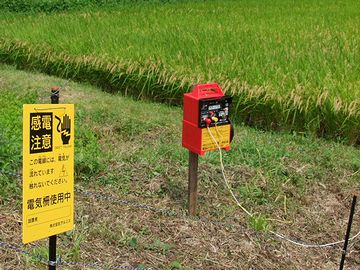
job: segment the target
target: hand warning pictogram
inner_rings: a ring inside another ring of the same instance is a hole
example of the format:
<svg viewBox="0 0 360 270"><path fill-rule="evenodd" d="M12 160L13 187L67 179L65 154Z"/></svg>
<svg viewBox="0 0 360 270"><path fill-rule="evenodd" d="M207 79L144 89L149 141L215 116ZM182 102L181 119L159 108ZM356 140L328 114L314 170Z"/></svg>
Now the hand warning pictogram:
<svg viewBox="0 0 360 270"><path fill-rule="evenodd" d="M66 113L63 117L63 121L57 116L54 117L59 121L59 122L57 126L57 130L60 134L61 132L61 138L64 145L70 144L69 143L71 132L71 121L68 115ZM60 128L61 125L61 130Z"/></svg>

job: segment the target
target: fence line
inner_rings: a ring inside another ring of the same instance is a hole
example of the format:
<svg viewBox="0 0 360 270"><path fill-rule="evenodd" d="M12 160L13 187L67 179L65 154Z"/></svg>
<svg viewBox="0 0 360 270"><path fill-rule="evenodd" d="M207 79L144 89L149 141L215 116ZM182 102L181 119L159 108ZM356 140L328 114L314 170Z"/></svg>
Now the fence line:
<svg viewBox="0 0 360 270"><path fill-rule="evenodd" d="M126 206L140 209L147 210L164 215L192 221L221 226L231 228L235 228L240 229L244 232L254 234L259 234L254 230L252 230L243 225L238 224L234 223L227 223L222 221L214 220L203 217L194 216L190 216L184 213L180 213L173 210L166 209L162 208L159 208L142 203L137 203L132 201L121 199L117 197L102 194L91 191L82 190L82 189L75 187L75 191L79 194L85 197L92 197L101 200L108 201ZM0 169L0 172L11 176L18 177L22 177L22 175L10 172Z"/></svg>
<svg viewBox="0 0 360 270"><path fill-rule="evenodd" d="M221 221L208 219L203 217L191 216L185 214L179 213L175 211L156 207L141 203L138 203L118 198L113 196L101 194L96 192L86 191L76 188L76 191L80 194L87 197L91 197L102 200L109 201L114 203L132 207L140 209L147 210L165 215L182 219L194 221L198 222L226 227L235 228L241 229L241 232L246 233L253 235L257 235L261 234L272 238L276 240L286 241L289 243L306 248L324 248L333 247L344 243L344 240L321 244L317 243L308 243L308 241L304 241L296 239L292 239L279 233L270 230L267 232L259 232L248 228L243 225L232 223L232 224ZM360 235L360 231L348 240L352 247L358 240L356 240ZM13 176L20 177L22 175L10 172L7 172L2 169L0 171L4 173Z"/></svg>
<svg viewBox="0 0 360 270"><path fill-rule="evenodd" d="M343 240L324 244L312 243L308 243L304 241L289 238L276 232L270 230L267 232L258 232L248 228L243 225L232 223L228 223L221 221L208 219L203 217L191 216L171 210L162 208L159 208L142 203L125 200L118 197L103 194L96 192L83 190L76 187L76 192L85 197L90 197L99 200L108 201L113 203L153 212L172 217L208 224L241 229L241 232L253 235L265 235L272 238L272 239L286 241L292 244L306 248L325 248L334 247L345 242ZM67 262L59 260L56 264L60 265L92 267L116 269L127 269L136 270L141 268L135 268L113 267L103 264L93 263L89 263ZM19 253L35 258L39 258L39 255L33 255L12 245L0 241L0 246L9 248ZM356 239L360 236L360 231L348 240L352 248L360 239ZM0 169L1 173L9 175L13 177L21 177L20 174L5 171L4 169ZM145 268L149 270L155 268Z"/></svg>
<svg viewBox="0 0 360 270"><path fill-rule="evenodd" d="M48 261L45 257L38 254L31 254L31 253L20 248L12 244L10 244L0 240L0 247L11 250L15 252L31 258L37 262L39 262L46 265L59 266L75 266L88 267L104 269L115 269L138 270L155 270L155 268L136 267L120 265L115 265L96 263L86 263L78 262L64 261L59 257L58 257L56 262L50 261Z"/></svg>
<svg viewBox="0 0 360 270"><path fill-rule="evenodd" d="M89 197L101 200L107 201L118 204L131 207L150 211L164 215L181 219L193 221L202 223L207 224L216 225L230 228L234 228L241 229L240 233L241 232L253 234L258 234L260 233L246 227L246 226L234 223L227 223L222 221L214 220L203 217L194 216L190 216L184 213L180 213L173 210L166 209L162 208L159 208L142 203L138 203L118 198L113 196L101 194L96 192L88 191L84 191L80 189L76 188L76 192L81 195L85 197Z"/></svg>
<svg viewBox="0 0 360 270"><path fill-rule="evenodd" d="M9 175L13 177L22 177L22 175L20 174L15 173L7 171L6 171L2 168L0 168L0 171L1 173Z"/></svg>
<svg viewBox="0 0 360 270"><path fill-rule="evenodd" d="M173 210L169 210L158 208L144 204L135 203L133 202L117 198L113 196L105 195L99 193L86 191L77 190L77 192L88 197L92 197L98 199L104 200L123 205L142 209L149 210L154 212L171 216L183 219L216 225L241 228L243 232L249 233L253 235L257 235L262 234L277 240L284 240L292 244L300 246L306 248L322 248L333 247L344 243L344 240L328 243L323 244L313 243L308 243L304 241L289 238L283 235L270 230L267 232L258 232L245 227L244 225L225 223L220 221L216 221L201 217L188 216L183 214L178 213ZM351 244L358 242L354 240L356 240L360 235L360 231L348 240Z"/></svg>
<svg viewBox="0 0 360 270"><path fill-rule="evenodd" d="M38 254L39 255L33 254L31 254L31 253L24 250L14 245L4 242L0 240L0 247L6 248L26 256L31 258L39 262L46 263L47 265L47 260L42 256Z"/></svg>

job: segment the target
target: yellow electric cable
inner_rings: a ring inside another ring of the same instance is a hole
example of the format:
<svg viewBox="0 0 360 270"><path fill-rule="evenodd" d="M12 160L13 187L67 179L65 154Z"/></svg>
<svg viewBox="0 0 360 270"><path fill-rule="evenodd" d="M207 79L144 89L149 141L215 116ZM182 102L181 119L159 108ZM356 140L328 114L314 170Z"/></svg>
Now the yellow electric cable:
<svg viewBox="0 0 360 270"><path fill-rule="evenodd" d="M217 147L219 151L220 157L220 161L222 173L223 178L228 189L238 206L248 215L251 217L253 216L246 208L241 205L241 204L237 199L228 183L227 179L225 175L225 170L224 168L222 154L221 149L217 141L213 135L209 127L210 126L207 126L207 130L208 130L210 136ZM216 125L215 126L216 128Z"/></svg>

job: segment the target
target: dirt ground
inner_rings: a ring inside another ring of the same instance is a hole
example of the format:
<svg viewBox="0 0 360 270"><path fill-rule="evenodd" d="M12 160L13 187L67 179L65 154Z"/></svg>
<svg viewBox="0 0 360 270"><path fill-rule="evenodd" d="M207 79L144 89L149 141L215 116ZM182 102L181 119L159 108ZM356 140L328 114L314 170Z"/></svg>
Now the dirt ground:
<svg viewBox="0 0 360 270"><path fill-rule="evenodd" d="M325 270L338 269L341 255L342 244L327 248L305 248L277 239L266 233L257 233L247 228L241 214L224 222L235 225L234 227L205 223L191 220L174 215L162 214L136 206L127 206L122 202L109 201L108 198L101 198L78 193L76 200L76 228L73 233L59 235L59 248L64 260L86 263L99 263L122 266L135 266L142 265L156 269L321 269ZM309 206L289 224L280 224L275 230L294 239L304 239L312 243L325 243L343 239L349 212L351 197L326 191L318 190L317 194L321 201L316 201L316 197L306 198ZM26 246L21 245L21 215L20 206L15 201L1 208L0 223L1 241L12 244L28 251L32 250L45 254L47 241L43 240ZM46 266L33 261L9 248L0 248L0 264L3 269L46 269ZM174 209L179 213L186 213L169 199L158 200L139 198L119 198L159 208ZM360 238L350 244L350 248L344 269L360 269ZM357 210L353 225L353 235L360 230L360 218ZM58 269L91 269L91 267L63 266ZM111 195L108 190L97 190L96 193ZM115 194L112 198L118 198Z"/></svg>

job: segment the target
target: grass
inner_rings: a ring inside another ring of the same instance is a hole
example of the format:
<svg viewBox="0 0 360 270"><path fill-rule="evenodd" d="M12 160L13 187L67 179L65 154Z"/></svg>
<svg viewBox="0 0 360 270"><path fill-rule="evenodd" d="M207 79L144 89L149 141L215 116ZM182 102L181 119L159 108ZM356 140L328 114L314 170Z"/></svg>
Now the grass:
<svg viewBox="0 0 360 270"><path fill-rule="evenodd" d="M138 96L180 104L182 93L188 91L192 84L209 81L216 81L235 98L234 117L242 120L247 117L249 123L268 128L279 129L288 128L300 131L309 130L319 135L346 138L355 144L359 137L359 73L358 64L360 57L358 48L360 7L358 1L303 1L294 3L288 0L272 1L172 1L166 4L155 1L133 5L122 3L118 8L50 14L24 15L6 13L1 16L0 32L2 37L0 48L3 61L14 62L23 66L31 66L49 73L98 83L115 91L121 91Z"/></svg>
<svg viewBox="0 0 360 270"><path fill-rule="evenodd" d="M26 93L23 95L17 95L11 92L1 93L1 101L0 114L1 118L0 125L0 143L1 147L0 156L0 168L3 170L18 173L22 162L21 147L22 139L21 141L22 134L21 127L14 128L14 123L21 123L22 117L22 111L18 109L21 108L23 103L33 103L36 99L36 94L32 93ZM0 182L0 199L8 197L10 193L11 195L19 197L19 190L18 183L11 180L11 177L5 175L1 175L2 180Z"/></svg>
<svg viewBox="0 0 360 270"><path fill-rule="evenodd" d="M157 103L138 101L116 94L108 94L97 88L35 73L18 71L9 66L0 65L0 125L3 138L12 138L0 147L1 164L5 169L17 172L21 170L21 116L23 103L47 103L50 99L51 86L67 84L61 90L61 103L75 103L76 117L75 179L77 187L101 192L140 203L146 203L161 208L173 209L183 214L187 206L187 151L181 147L181 109ZM315 138L310 135L266 132L237 124L231 152L224 153L225 170L231 186L239 200L256 215L249 219L236 207L222 180L217 151L211 152L200 158L198 210L200 216L243 225L255 230L265 231L269 228L294 237L315 242L330 242L343 237L350 195L359 193L360 179L360 156L359 149L334 142ZM130 208L78 196L76 200L76 230L60 236L59 251L65 261L97 261L101 249L101 262L115 264L126 261L134 265L154 266L159 269L234 269L254 267L272 269L289 269L286 256L279 256L276 250L284 250L294 258L293 263L298 268L306 262L308 269L315 269L320 263L337 264L340 253L330 250L300 250L291 246L250 235L243 235L236 230L211 227ZM0 239L18 245L21 241L20 227L14 220L19 220L20 182L0 172L1 200ZM9 253L0 253L5 269L18 265L26 265L28 269L43 269L41 265L32 260L22 261ZM24 246L28 251L45 253L47 241L38 241L35 246ZM358 244L355 244L348 260L349 267L357 265ZM358 231L360 222L358 215L354 219L353 232ZM256 256L253 260L247 262L240 258ZM251 249L254 244L259 250Z"/></svg>

